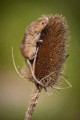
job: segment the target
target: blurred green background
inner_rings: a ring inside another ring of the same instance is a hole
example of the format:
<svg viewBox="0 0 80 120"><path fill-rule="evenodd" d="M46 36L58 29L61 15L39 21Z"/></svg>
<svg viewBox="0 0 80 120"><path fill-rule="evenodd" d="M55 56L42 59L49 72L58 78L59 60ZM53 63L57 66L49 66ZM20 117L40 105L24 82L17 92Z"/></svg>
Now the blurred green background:
<svg viewBox="0 0 80 120"><path fill-rule="evenodd" d="M26 111L28 106L28 103L32 89L33 85L19 77L14 69L11 56L11 46L15 47L14 48L14 51L15 59L17 66L23 66L24 62L24 61L20 53L19 46L23 36L26 26L31 22L35 20L39 17L44 14L61 14L65 16L67 20L70 32L71 39L70 42L69 53L70 55L66 62L67 66L65 72L65 74L69 77L68 80L72 85L73 87L69 89L60 91L49 89L50 90L48 91L53 93L53 95L49 96L43 90L38 102L38 104L33 115L32 120L80 120L80 0L29 0L0 0L0 120L23 120Z"/></svg>

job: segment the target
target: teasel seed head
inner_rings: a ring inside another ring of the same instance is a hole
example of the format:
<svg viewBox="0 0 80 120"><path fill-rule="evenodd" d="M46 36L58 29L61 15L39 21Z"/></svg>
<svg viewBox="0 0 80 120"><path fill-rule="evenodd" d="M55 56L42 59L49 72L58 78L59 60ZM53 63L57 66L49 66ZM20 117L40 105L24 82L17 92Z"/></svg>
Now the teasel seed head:
<svg viewBox="0 0 80 120"><path fill-rule="evenodd" d="M65 18L61 15L50 15L49 17L48 15L49 21L47 25L43 30L41 33L41 38L39 38L43 40L43 42L40 46L37 56L35 66L35 76L39 82L41 82L44 86L48 87L53 86L58 82L60 75L61 72L63 67L63 64L66 58L66 50L68 35L68 28Z"/></svg>

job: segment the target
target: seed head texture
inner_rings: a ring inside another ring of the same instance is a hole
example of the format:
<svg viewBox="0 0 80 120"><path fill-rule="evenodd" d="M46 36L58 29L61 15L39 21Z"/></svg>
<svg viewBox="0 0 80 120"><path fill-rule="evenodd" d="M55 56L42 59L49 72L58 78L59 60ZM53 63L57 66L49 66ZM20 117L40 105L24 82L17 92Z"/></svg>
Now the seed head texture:
<svg viewBox="0 0 80 120"><path fill-rule="evenodd" d="M41 34L41 38L43 41L43 42L40 47L37 55L35 67L35 74L36 78L40 81L45 85L46 85L46 87L52 86L57 82L61 72L63 64L65 60L66 56L66 46L68 35L68 28L65 18L61 15L50 15L49 17L48 15L49 21L46 27L42 30ZM48 75L51 75L45 79L41 80L43 81L40 80ZM54 74L51 74L52 73Z"/></svg>

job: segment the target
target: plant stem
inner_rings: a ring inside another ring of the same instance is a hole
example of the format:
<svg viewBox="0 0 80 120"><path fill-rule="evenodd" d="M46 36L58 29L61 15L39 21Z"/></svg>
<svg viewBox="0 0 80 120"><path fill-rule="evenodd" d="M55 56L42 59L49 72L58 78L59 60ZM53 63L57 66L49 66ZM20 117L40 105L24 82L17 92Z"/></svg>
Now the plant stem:
<svg viewBox="0 0 80 120"><path fill-rule="evenodd" d="M32 115L37 104L37 101L42 89L42 87L39 87L39 88L35 85L33 88L32 94L31 97L29 104L28 109L25 116L25 120L31 120Z"/></svg>

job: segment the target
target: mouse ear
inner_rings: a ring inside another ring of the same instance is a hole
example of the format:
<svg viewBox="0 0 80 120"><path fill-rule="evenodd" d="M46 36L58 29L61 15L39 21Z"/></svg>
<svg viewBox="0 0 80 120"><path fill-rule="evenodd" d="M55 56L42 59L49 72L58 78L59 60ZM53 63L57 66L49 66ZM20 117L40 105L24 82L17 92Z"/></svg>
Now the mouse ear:
<svg viewBox="0 0 80 120"><path fill-rule="evenodd" d="M68 28L65 18L61 15L57 15L53 16L51 15L46 17L50 18L49 19L49 21L47 25L41 33L41 40L43 40L43 43L41 44L37 54L35 65L35 71L34 75L37 81L38 80L43 86L50 87L48 86L53 86L58 82L61 71L62 73L63 64L65 60L66 56L66 50L68 35Z"/></svg>

